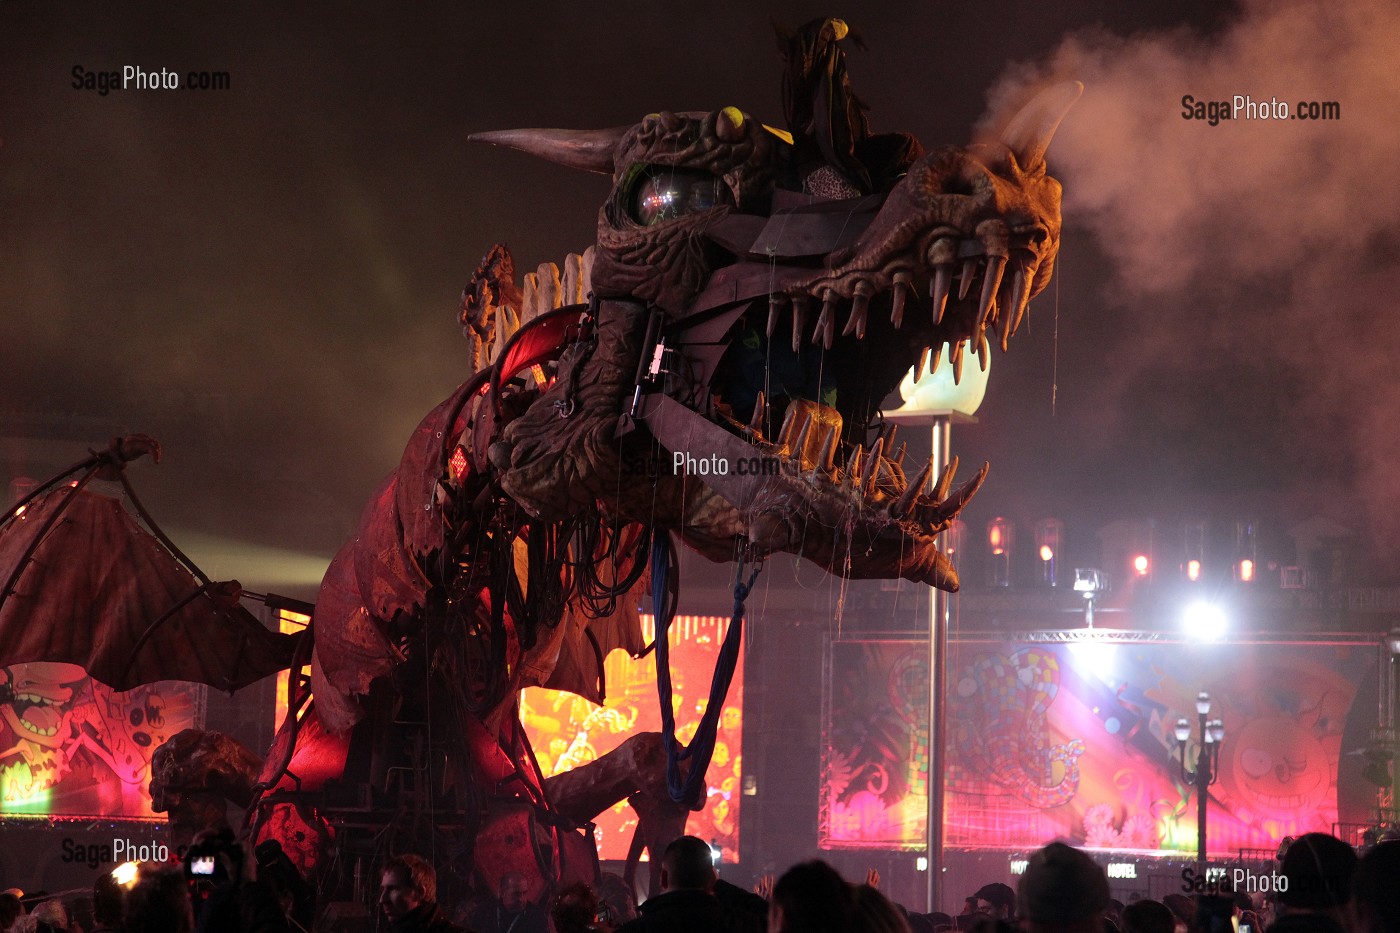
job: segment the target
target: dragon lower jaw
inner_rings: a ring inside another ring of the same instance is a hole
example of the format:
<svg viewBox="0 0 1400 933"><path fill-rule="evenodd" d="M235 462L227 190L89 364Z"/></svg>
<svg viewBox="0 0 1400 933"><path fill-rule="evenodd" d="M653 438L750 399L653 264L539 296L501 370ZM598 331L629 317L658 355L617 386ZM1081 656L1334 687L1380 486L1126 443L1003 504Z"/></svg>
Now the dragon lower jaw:
<svg viewBox="0 0 1400 933"><path fill-rule="evenodd" d="M954 460L928 489L934 465L929 461L911 482L905 479L901 457L885 457L882 437L868 451L858 445L842 467L833 461L841 429L840 415L826 406L798 400L775 444L752 432L748 441L664 396L653 397L643 417L655 438L672 453L672 469L686 480L690 516L705 515L701 523L685 522L680 533L696 545L696 537L714 543L713 528L734 532L760 553L789 552L811 559L834 573L852 578L899 577L953 591L958 589L957 571L935 545L936 537L974 496L986 476L987 467L953 490ZM718 549L698 545L713 554Z"/></svg>

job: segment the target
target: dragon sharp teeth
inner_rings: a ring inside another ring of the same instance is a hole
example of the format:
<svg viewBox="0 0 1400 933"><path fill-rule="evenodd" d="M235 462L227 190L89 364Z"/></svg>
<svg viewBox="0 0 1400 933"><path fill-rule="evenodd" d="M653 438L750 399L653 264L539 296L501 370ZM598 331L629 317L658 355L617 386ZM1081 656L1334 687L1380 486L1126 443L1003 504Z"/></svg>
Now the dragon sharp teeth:
<svg viewBox="0 0 1400 933"><path fill-rule="evenodd" d="M771 294L769 301L769 311L766 328L766 334L770 341L776 329L777 324L786 301L785 295L777 294Z"/></svg>
<svg viewBox="0 0 1400 933"><path fill-rule="evenodd" d="M863 340L866 329L869 301L873 293L873 286L865 280L860 280L855 283L851 312L842 333L843 338L854 333L858 340Z"/></svg>
<svg viewBox="0 0 1400 933"><path fill-rule="evenodd" d="M896 329L900 329L902 325L904 309L908 294L912 285L912 274L906 270L901 270L894 273L893 280L893 291L891 321Z"/></svg>
<svg viewBox="0 0 1400 933"><path fill-rule="evenodd" d="M947 300L951 286L952 264L940 264L934 268L934 276L931 283L930 294L932 301L933 309L932 313L935 326L941 323L946 309Z"/></svg>
<svg viewBox="0 0 1400 933"><path fill-rule="evenodd" d="M895 465L901 467L907 451L907 443L902 443L892 460Z"/></svg>
<svg viewBox="0 0 1400 933"><path fill-rule="evenodd" d="M953 345L952 353L953 377L955 385L960 385L961 376L962 376L964 360L963 343L959 342Z"/></svg>
<svg viewBox="0 0 1400 933"><path fill-rule="evenodd" d="M977 315L977 324L979 328L984 327L989 319L994 304L997 291L1000 287L1007 260L1000 256L988 255Z"/></svg>
<svg viewBox="0 0 1400 933"><path fill-rule="evenodd" d="M989 364L990 352L990 348L985 331L979 333L979 338L977 352L980 370L985 373Z"/></svg>
<svg viewBox="0 0 1400 933"><path fill-rule="evenodd" d="M958 300L964 300L969 292L973 280L975 276L977 265L977 259L973 258L964 259L961 269L959 290L958 293Z"/></svg>
<svg viewBox="0 0 1400 933"><path fill-rule="evenodd" d="M824 291L823 306L814 329L812 343L821 343L824 349L831 349L834 333L834 325L837 305L839 297L834 289L829 288Z"/></svg>
<svg viewBox="0 0 1400 933"><path fill-rule="evenodd" d="M886 439L882 436L877 438L866 460L860 481L860 487L864 496L868 497L873 494Z"/></svg>
<svg viewBox="0 0 1400 933"><path fill-rule="evenodd" d="M957 456L953 455L943 470L934 488L932 496L935 504L942 502L947 496L958 467L959 462Z"/></svg>
<svg viewBox="0 0 1400 933"><path fill-rule="evenodd" d="M824 439L817 461L817 467L829 473L835 469L835 455L839 440L839 431L834 425L828 431Z"/></svg>
<svg viewBox="0 0 1400 933"><path fill-rule="evenodd" d="M779 431L777 442L779 446L787 445L796 414L796 405L789 404L786 410L782 424Z"/></svg>
<svg viewBox="0 0 1400 933"><path fill-rule="evenodd" d="M900 518L905 517L909 514L928 480L933 464L932 457L922 468L919 473L906 487L892 507L892 512L895 517ZM901 449L901 458L904 453Z"/></svg>
<svg viewBox="0 0 1400 933"><path fill-rule="evenodd" d="M805 459L803 455L811 428L816 420L813 416L804 418L802 425L795 438L792 444L792 455L797 458L800 465L805 464Z"/></svg>
<svg viewBox="0 0 1400 933"><path fill-rule="evenodd" d="M805 330L805 325L809 309L809 302L806 296L800 295L793 298L792 350L794 353L798 353Z"/></svg>
<svg viewBox="0 0 1400 933"><path fill-rule="evenodd" d="M760 438L763 436L762 431L766 422L767 414L766 398L761 390L757 393L757 397L749 426L752 432Z"/></svg>
<svg viewBox="0 0 1400 933"><path fill-rule="evenodd" d="M1009 333L1013 335L1018 328L1027 309L1030 297L1030 288L1034 270L1027 265L1022 265L1017 268L1013 290L1011 313L1012 320Z"/></svg>

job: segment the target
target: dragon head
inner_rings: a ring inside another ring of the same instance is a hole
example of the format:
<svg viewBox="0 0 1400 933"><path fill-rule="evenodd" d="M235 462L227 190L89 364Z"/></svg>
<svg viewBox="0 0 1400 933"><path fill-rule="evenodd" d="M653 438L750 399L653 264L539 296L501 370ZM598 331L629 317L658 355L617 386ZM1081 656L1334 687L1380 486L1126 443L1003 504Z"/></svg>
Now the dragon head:
<svg viewBox="0 0 1400 933"><path fill-rule="evenodd" d="M529 129L477 134L475 140L517 148L577 168L612 174L613 188L599 214L597 239L571 289L593 297L589 335L564 351L552 381L540 380L489 450L508 494L535 516L563 517L603 503L625 517L672 528L691 546L716 559L730 559L742 545L751 553L794 552L850 577L902 577L955 591L958 577L934 541L975 493L987 469L954 489L951 472L907 466L877 412L906 371L950 345L948 358L959 380L968 352L985 368L994 341L1005 351L1031 300L1051 279L1061 231L1060 184L1046 173L1045 153L1055 129L1082 89L1077 83L1048 88L1006 121L998 140L926 151L908 134L873 135L845 79L842 22L824 19L789 37L785 101L790 131L775 130L733 106L706 113L657 113L630 127L594 131Z"/></svg>

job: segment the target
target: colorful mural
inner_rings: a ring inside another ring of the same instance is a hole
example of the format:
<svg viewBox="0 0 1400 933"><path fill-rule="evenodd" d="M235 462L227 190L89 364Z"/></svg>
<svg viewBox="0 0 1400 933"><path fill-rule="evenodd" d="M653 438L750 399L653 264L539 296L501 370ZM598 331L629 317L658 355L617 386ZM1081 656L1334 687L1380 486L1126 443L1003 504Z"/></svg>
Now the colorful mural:
<svg viewBox="0 0 1400 933"><path fill-rule="evenodd" d="M655 651L636 661L621 651L613 651L604 662L608 697L601 707L571 693L533 688L521 694L521 716L544 774L548 777L598 758L638 731L660 731L660 709L657 697ZM710 796L704 809L689 816L686 832L720 845L725 861L737 861L742 757L743 652L721 716L713 756L707 775ZM714 616L677 616L672 623L669 640L677 737L688 744L704 710L720 644L729 628L729 618ZM594 820L601 859L625 860L636 823L635 815L624 799ZM648 614L640 617L647 642L654 638L654 621Z"/></svg>
<svg viewBox="0 0 1400 933"><path fill-rule="evenodd" d="M148 788L151 755L158 746L179 731L197 726L201 686L180 682L161 682L119 693L94 680L79 666L56 662L36 662L0 668L0 815L19 815L154 818Z"/></svg>
<svg viewBox="0 0 1400 933"><path fill-rule="evenodd" d="M1339 818L1338 771L1344 733L1359 686L1375 673L1375 646L1342 643L1202 645L1098 639L1068 643L956 642L949 657L946 845L1030 848L1058 837L1093 848L1194 851L1196 836L1194 789L1182 782L1172 727L1183 715L1196 727L1196 693L1207 691L1226 730L1218 781L1211 789L1208 849L1233 856L1240 848L1273 848L1284 835L1330 829ZM832 647L826 722L821 840L823 847L921 848L924 844L927 760L916 746L926 729L926 645L912 642L835 642Z"/></svg>

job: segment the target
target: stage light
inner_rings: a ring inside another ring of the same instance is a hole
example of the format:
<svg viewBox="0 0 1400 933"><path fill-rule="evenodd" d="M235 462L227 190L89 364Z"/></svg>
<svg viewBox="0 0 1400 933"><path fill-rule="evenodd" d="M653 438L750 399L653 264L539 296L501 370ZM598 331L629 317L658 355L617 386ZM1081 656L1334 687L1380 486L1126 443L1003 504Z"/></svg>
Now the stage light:
<svg viewBox="0 0 1400 933"><path fill-rule="evenodd" d="M1253 582L1255 569L1253 560L1246 558L1239 561L1237 568L1238 578L1241 582Z"/></svg>
<svg viewBox="0 0 1400 933"><path fill-rule="evenodd" d="M1042 545L1039 550L1039 554L1042 561L1047 563L1053 560L1054 556L1054 553L1051 547L1047 545Z"/></svg>
<svg viewBox="0 0 1400 933"><path fill-rule="evenodd" d="M1201 573L1201 561L1193 559L1188 561L1186 571L1188 580L1195 582L1199 580Z"/></svg>
<svg viewBox="0 0 1400 933"><path fill-rule="evenodd" d="M711 852L712 864L717 867L721 864L722 856L722 850L716 839L712 840L709 847Z"/></svg>
<svg viewBox="0 0 1400 933"><path fill-rule="evenodd" d="M1224 612L1217 606L1202 601L1193 603L1185 610L1183 617L1184 628L1190 636L1200 641L1218 641L1225 633L1227 622Z"/></svg>
<svg viewBox="0 0 1400 933"><path fill-rule="evenodd" d="M1075 580L1073 586L1074 591L1085 594L1086 599L1092 598L1096 595L1107 592L1109 588L1107 575L1095 568L1075 568Z"/></svg>
<svg viewBox="0 0 1400 933"><path fill-rule="evenodd" d="M1010 522L998 516L988 523L988 539L991 552L994 556L999 556L1005 553L1009 548L1012 535L1012 527Z"/></svg>
<svg viewBox="0 0 1400 933"><path fill-rule="evenodd" d="M128 888L134 885L137 880L139 872L139 866L137 862L129 861L116 866L111 873L112 878L120 885Z"/></svg>
<svg viewBox="0 0 1400 933"><path fill-rule="evenodd" d="M928 870L928 860L926 856L918 856L916 859L916 871L923 872Z"/></svg>
<svg viewBox="0 0 1400 933"><path fill-rule="evenodd" d="M1149 558L1144 554L1137 554L1133 560L1133 568L1138 576L1146 576L1149 569Z"/></svg>

